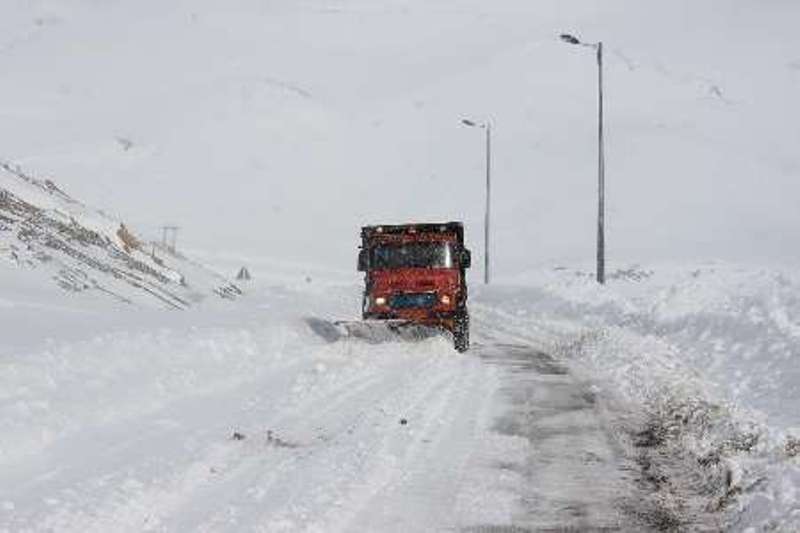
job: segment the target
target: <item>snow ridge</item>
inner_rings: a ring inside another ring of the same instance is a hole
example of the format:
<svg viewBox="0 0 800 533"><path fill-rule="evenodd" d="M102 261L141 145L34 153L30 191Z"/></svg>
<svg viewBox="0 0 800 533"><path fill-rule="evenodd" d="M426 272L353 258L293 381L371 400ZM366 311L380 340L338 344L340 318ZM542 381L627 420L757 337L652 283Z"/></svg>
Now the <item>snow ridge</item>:
<svg viewBox="0 0 800 533"><path fill-rule="evenodd" d="M634 266L611 273L607 286L597 286L590 273L564 267L522 275L513 286L497 288L483 296L495 308L481 312L504 312L504 327L551 343L551 349L562 356L579 373L595 383L606 396L639 408L643 419L622 429L622 440L637 453L644 468L643 482L655 486L659 508L695 519L695 528L721 512L725 529L800 528L798 443L800 402L796 358L800 352L800 338L796 335L800 305L796 296L800 283L794 272L716 263L686 266L660 265L649 270ZM693 494L695 498L674 499L675 494Z"/></svg>

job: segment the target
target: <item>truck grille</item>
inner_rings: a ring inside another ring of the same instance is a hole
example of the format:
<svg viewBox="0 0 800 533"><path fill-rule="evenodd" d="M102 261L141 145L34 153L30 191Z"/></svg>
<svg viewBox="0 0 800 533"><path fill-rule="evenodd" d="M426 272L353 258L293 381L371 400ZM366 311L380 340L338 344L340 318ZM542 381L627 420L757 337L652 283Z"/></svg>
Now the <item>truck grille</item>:
<svg viewBox="0 0 800 533"><path fill-rule="evenodd" d="M390 299L390 307L397 309L412 308L429 308L434 306L437 301L436 293L402 293L393 295Z"/></svg>

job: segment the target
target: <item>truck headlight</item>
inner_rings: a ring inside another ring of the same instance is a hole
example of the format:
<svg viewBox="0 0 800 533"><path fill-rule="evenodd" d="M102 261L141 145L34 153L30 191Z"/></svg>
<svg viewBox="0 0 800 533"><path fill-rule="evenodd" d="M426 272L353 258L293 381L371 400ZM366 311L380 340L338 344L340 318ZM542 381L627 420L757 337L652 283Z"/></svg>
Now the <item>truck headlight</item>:
<svg viewBox="0 0 800 533"><path fill-rule="evenodd" d="M375 305L381 306L385 305L387 301L386 298L381 296L382 297L376 297L374 301Z"/></svg>
<svg viewBox="0 0 800 533"><path fill-rule="evenodd" d="M449 305L451 301L450 297L447 295L442 295L440 298L441 303L445 305Z"/></svg>

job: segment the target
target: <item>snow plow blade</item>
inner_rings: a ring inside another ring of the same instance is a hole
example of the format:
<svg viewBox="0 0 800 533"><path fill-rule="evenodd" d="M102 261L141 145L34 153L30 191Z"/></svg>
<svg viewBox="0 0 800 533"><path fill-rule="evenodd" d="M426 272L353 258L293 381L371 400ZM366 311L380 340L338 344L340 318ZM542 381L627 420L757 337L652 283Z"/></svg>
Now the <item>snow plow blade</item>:
<svg viewBox="0 0 800 533"><path fill-rule="evenodd" d="M307 322L310 328L318 335L329 342L333 342L347 338L353 338L362 340L366 342L376 344L385 342L412 341L418 341L437 336L447 336L446 332L440 328L426 326L403 320L328 321L315 318L307 318Z"/></svg>
<svg viewBox="0 0 800 533"><path fill-rule="evenodd" d="M427 339L432 337L445 335L444 331L438 328L416 324L405 320L365 320L363 321L339 321L334 324L346 332L347 337L362 339L368 342L376 343L398 341L417 341Z"/></svg>

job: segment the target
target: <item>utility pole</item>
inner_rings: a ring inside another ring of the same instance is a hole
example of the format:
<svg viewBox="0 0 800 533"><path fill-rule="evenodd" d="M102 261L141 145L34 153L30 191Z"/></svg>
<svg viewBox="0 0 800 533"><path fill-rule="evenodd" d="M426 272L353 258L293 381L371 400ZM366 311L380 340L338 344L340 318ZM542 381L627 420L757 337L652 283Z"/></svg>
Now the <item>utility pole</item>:
<svg viewBox="0 0 800 533"><path fill-rule="evenodd" d="M477 123L471 120L463 119L462 124L471 127L476 127L485 130L486 181L484 235L484 283L488 285L490 282L490 225L491 203L491 123L487 121L486 123Z"/></svg>
<svg viewBox="0 0 800 533"><path fill-rule="evenodd" d="M601 284L605 284L605 232L604 228L605 212L605 171L604 148L604 116L603 93L603 44L601 40L596 47L598 70L598 217L597 240L597 281Z"/></svg>
<svg viewBox="0 0 800 533"><path fill-rule="evenodd" d="M161 227L162 231L162 246L166 249L170 250L174 254L176 251L177 233L180 227L172 225L166 225Z"/></svg>
<svg viewBox="0 0 800 533"><path fill-rule="evenodd" d="M598 207L597 230L597 281L601 284L605 284L605 232L604 228L605 210L605 172L604 149L604 113L603 90L603 45L602 41L595 43L584 43L574 36L569 34L560 34L561 40L569 44L593 48L596 52L596 56L598 68Z"/></svg>

